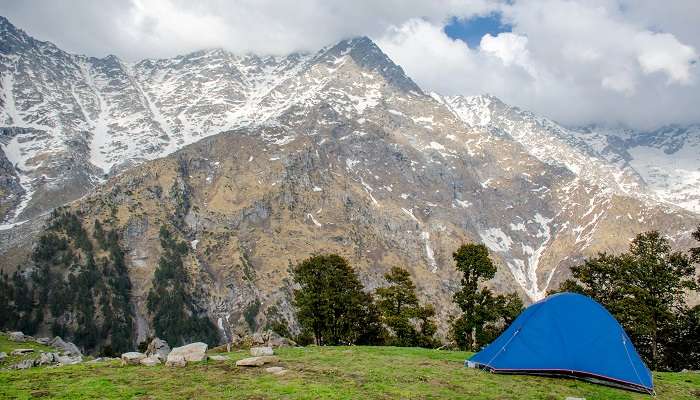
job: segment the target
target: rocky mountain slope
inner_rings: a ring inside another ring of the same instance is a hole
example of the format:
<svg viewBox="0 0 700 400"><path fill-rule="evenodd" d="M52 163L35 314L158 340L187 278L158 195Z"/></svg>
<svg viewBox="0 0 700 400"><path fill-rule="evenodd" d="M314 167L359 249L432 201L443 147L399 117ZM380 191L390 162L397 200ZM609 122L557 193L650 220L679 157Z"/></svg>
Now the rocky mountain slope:
<svg viewBox="0 0 700 400"><path fill-rule="evenodd" d="M273 309L294 327L288 266L316 252L336 252L349 258L369 290L382 284L382 274L396 264L410 269L423 299L435 304L442 330L454 308L450 299L459 282L450 255L464 241L484 241L500 264L494 287L498 290L517 290L527 299L536 301L568 275L568 268L595 252L624 250L634 233L658 228L682 246L700 220L692 202L685 209L661 201L647 170L635 169L634 146L598 148L586 132L574 133L552 122L508 106L491 97L447 98L426 94L368 38L345 40L314 53L278 57L238 56L217 49L164 60L146 60L130 65L113 56L99 59L67 54L50 43L37 41L0 18L0 74L2 78L2 120L0 183L5 224L0 232L3 270L23 265L35 230L41 228L41 215L51 208L79 198L69 206L79 212L88 228L96 218L121 231L130 278L139 341L149 335L151 327L145 303L160 252L158 231L164 225L190 244L187 266L198 304L218 325L224 338L246 325L244 314L260 301L256 319L262 325ZM686 143L696 143L692 131Z"/></svg>

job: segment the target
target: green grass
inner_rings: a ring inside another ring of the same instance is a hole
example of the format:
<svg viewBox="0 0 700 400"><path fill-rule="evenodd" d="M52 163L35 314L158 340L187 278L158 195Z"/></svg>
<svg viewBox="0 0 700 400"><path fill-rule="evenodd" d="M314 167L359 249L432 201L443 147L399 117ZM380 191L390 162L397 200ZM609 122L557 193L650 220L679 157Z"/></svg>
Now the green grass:
<svg viewBox="0 0 700 400"><path fill-rule="evenodd" d="M28 399L38 397L62 399L267 399L441 399L563 399L569 396L592 399L652 399L649 396L574 380L493 374L463 367L463 362L469 353L410 348L376 347L309 347L279 349L280 364L292 372L282 376L270 375L261 368L238 368L234 361L248 356L246 351L230 352L231 361L192 363L184 368L121 366L118 361L100 364L82 364L57 368L37 368L21 371L0 371L0 399ZM655 380L659 399L700 399L700 374L686 373L656 373Z"/></svg>

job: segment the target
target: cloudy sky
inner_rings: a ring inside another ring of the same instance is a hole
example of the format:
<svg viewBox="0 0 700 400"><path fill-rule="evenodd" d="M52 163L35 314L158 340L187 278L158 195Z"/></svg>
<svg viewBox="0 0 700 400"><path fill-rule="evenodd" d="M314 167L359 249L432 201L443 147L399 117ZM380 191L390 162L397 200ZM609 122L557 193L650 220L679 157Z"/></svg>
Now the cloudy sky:
<svg viewBox="0 0 700 400"><path fill-rule="evenodd" d="M36 38L52 41L67 51L97 56L115 54L127 60L171 56L203 48L222 47L235 52L281 54L297 51L312 51L346 37L368 35L424 89L445 94L494 94L503 100L571 125L595 123L623 124L642 129L672 123L700 122L700 0L381 0L297 0L293 1L243 0L147 0L99 1L88 0L42 1L0 0L0 13Z"/></svg>

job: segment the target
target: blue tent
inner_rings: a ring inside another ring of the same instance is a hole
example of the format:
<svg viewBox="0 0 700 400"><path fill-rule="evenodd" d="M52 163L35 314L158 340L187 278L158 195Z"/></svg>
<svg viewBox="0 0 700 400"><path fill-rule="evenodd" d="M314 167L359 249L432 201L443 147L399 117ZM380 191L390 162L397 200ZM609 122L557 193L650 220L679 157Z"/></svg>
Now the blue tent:
<svg viewBox="0 0 700 400"><path fill-rule="evenodd" d="M518 317L496 340L470 358L465 364L486 369L498 373L553 375L573 377L644 392L653 393L653 385L651 373L639 356L629 338L617 321L604 307L589 297L572 293L560 293L546 298L528 307Z"/></svg>

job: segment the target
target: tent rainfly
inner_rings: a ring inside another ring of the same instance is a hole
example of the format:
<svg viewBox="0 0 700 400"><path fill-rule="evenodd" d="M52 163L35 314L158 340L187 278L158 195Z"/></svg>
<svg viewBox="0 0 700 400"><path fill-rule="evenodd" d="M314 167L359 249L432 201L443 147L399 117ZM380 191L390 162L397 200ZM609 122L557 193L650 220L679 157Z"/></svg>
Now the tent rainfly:
<svg viewBox="0 0 700 400"><path fill-rule="evenodd" d="M497 339L464 363L468 366L481 368L497 373L546 375L571 377L642 392L654 393L651 373L639 356L628 336L614 317L601 305L589 297L573 293L560 293L548 297L528 307L518 317Z"/></svg>

